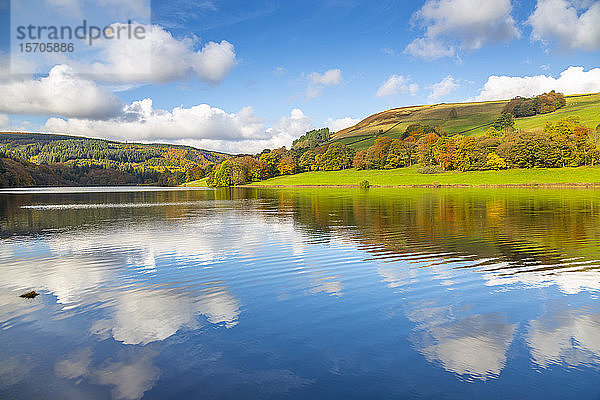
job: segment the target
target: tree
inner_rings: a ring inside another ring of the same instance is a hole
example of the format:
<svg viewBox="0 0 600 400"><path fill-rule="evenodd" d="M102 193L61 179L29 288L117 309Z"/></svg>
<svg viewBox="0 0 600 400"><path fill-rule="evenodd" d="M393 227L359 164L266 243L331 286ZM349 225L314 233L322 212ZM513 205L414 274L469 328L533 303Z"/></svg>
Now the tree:
<svg viewBox="0 0 600 400"><path fill-rule="evenodd" d="M514 124L515 124L513 116L513 114L509 113L504 113L494 121L493 126L496 129L505 133L514 129Z"/></svg>
<svg viewBox="0 0 600 400"><path fill-rule="evenodd" d="M495 153L491 153L487 155L487 164L488 168L495 170L503 169L507 169L507 164L505 159L499 156Z"/></svg>
<svg viewBox="0 0 600 400"><path fill-rule="evenodd" d="M600 161L600 123L594 130L590 132L588 139L588 143L590 147L590 162L592 166L593 166Z"/></svg>
<svg viewBox="0 0 600 400"><path fill-rule="evenodd" d="M349 148L342 143L338 142L334 142L328 146L327 150L322 154L315 155L315 165L310 169L317 170L332 171L345 169L353 167L352 166L353 159L355 155L353 150Z"/></svg>
<svg viewBox="0 0 600 400"><path fill-rule="evenodd" d="M456 146L454 139L446 137L442 137L436 142L435 147L435 159L438 165L439 165L445 170L450 170L454 169Z"/></svg>
<svg viewBox="0 0 600 400"><path fill-rule="evenodd" d="M374 145L370 147L367 151L366 161L370 168L377 169L383 169L386 163L388 153L392 140L388 137L382 137L377 139L376 138Z"/></svg>
<svg viewBox="0 0 600 400"><path fill-rule="evenodd" d="M296 160L289 153L282 156L278 165L278 170L281 175L291 175L297 173L298 167Z"/></svg>
<svg viewBox="0 0 600 400"><path fill-rule="evenodd" d="M311 167L315 164L315 160L316 152L313 150L306 150L300 157L298 161L298 166L300 171L305 172L311 171Z"/></svg>
<svg viewBox="0 0 600 400"><path fill-rule="evenodd" d="M500 138L503 136L503 133L499 130L492 126L485 132L485 134L487 137Z"/></svg>
<svg viewBox="0 0 600 400"><path fill-rule="evenodd" d="M299 138L293 141L292 148L295 149L307 148L311 149L329 141L331 136L329 128L321 128L323 129L314 130L307 132Z"/></svg>
<svg viewBox="0 0 600 400"><path fill-rule="evenodd" d="M286 150L285 147L282 148L273 150L267 153L262 153L259 157L259 161L263 164L264 168L263 174L266 177L273 177L279 174L278 165L283 154Z"/></svg>
<svg viewBox="0 0 600 400"><path fill-rule="evenodd" d="M207 184L211 187L226 187L231 186L231 163L229 160L225 160L210 174L207 180Z"/></svg>
<svg viewBox="0 0 600 400"><path fill-rule="evenodd" d="M362 150L358 152L357 152L353 160L353 167L358 170L362 170L369 169L369 165L367 161L367 152L366 150Z"/></svg>
<svg viewBox="0 0 600 400"><path fill-rule="evenodd" d="M433 133L429 133L418 140L418 151L420 162L426 165L433 165L436 163L435 156L435 145L439 138L437 134Z"/></svg>
<svg viewBox="0 0 600 400"><path fill-rule="evenodd" d="M471 137L466 136L461 138L458 142L456 146L455 166L457 170L463 171L467 171L471 169L473 162L473 155L475 147L475 140Z"/></svg>

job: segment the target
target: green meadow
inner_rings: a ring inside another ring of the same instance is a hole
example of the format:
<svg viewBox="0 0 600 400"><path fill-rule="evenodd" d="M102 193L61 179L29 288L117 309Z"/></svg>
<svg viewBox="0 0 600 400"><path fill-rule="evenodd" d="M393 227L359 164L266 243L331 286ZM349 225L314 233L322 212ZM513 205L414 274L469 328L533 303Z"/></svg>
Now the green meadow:
<svg viewBox="0 0 600 400"><path fill-rule="evenodd" d="M420 174L415 167L390 170L358 170L353 169L337 171L317 171L277 177L250 184L261 186L355 186L365 179L373 186L449 185L493 186L498 184L507 185L565 184L583 184L600 183L600 167L590 167L539 169L516 169L492 171L446 172L437 174Z"/></svg>

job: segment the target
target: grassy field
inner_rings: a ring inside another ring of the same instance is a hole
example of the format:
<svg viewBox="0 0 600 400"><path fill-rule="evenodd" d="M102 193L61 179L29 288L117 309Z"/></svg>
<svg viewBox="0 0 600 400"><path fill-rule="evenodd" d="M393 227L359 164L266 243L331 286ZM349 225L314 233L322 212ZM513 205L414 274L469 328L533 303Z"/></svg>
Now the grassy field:
<svg viewBox="0 0 600 400"><path fill-rule="evenodd" d="M180 186L187 187L206 187L208 186L206 182L207 180L207 178L202 178L202 179L190 182L185 183Z"/></svg>
<svg viewBox="0 0 600 400"><path fill-rule="evenodd" d="M492 123L501 113L503 108L507 101L495 101L491 102L444 104L419 106L388 110L368 117L354 126L338 132L334 135L334 140L339 141L357 150L362 150L372 146L377 137L386 136L393 139L400 138L402 134L410 124L419 123L440 126L450 134L481 135L490 127ZM560 119L572 115L580 117L582 122L589 127L594 129L600 122L600 94L582 95L567 96L567 106L552 113L516 119L516 129L533 130L542 129L547 121L555 122ZM456 110L457 118L450 118L450 110Z"/></svg>
<svg viewBox="0 0 600 400"><path fill-rule="evenodd" d="M391 170L366 170L320 171L277 177L255 183L251 185L274 186L331 186L344 185L351 186L358 185L361 180L368 180L371 185L380 186L431 185L496 185L500 184L505 185L554 184L600 183L600 167L557 168L553 169L514 169L497 171L448 172L437 174L420 174L414 167Z"/></svg>

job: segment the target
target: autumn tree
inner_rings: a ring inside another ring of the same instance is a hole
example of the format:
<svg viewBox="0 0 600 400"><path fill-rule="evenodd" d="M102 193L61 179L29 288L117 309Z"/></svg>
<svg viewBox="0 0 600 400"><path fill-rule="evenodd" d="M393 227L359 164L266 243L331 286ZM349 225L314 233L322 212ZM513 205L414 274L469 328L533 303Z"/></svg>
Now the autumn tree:
<svg viewBox="0 0 600 400"><path fill-rule="evenodd" d="M342 143L338 142L334 142L328 146L327 150L322 154L315 155L315 164L312 169L315 170L319 170L330 171L346 169L352 167L352 163L355 155L353 150L349 148Z"/></svg>
<svg viewBox="0 0 600 400"><path fill-rule="evenodd" d="M435 145L439 138L439 136L435 133L429 133L418 140L417 145L418 147L419 161L425 165L433 165L436 163L435 156Z"/></svg>

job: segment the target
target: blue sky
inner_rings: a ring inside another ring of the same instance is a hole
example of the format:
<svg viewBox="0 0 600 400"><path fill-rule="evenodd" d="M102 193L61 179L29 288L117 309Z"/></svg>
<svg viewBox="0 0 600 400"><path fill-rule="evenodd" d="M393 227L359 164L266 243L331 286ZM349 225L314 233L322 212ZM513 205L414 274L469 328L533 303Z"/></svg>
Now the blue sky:
<svg viewBox="0 0 600 400"><path fill-rule="evenodd" d="M529 1L493 0L363 1L341 0L319 1L225 1L153 0L151 23L165 44L165 54L155 51L151 60L152 72L142 79L120 72L124 64L118 61L89 76L80 60L62 60L37 64L36 74L17 78L9 74L0 83L0 89L15 96L0 101L0 121L5 128L56 131L121 140L159 141L188 144L231 152L252 151L286 144L307 129L328 125L338 129L374 113L395 107L419 104L507 98L516 95L532 95L555 88L568 93L600 91L600 27L600 1L539 0ZM61 15L77 6L78 0L46 0L47 7L62 7ZM67 99L62 104L38 103L43 95ZM2 34L3 53L7 57L10 31ZM110 77L101 74L109 69L118 73ZM51 82L44 81L52 69ZM213 41L212 51L203 51Z"/></svg>

